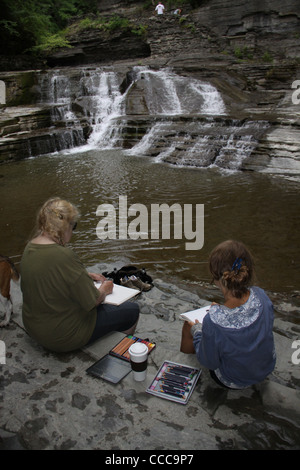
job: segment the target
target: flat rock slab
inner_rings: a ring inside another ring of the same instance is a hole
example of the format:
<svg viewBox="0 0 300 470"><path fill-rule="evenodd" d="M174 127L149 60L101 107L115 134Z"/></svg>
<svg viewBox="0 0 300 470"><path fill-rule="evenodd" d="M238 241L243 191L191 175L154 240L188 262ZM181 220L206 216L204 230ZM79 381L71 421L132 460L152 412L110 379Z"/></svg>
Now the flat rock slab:
<svg viewBox="0 0 300 470"><path fill-rule="evenodd" d="M21 294L18 286L14 286L13 297L15 308L10 325L0 331L0 338L6 345L6 363L0 365L0 449L68 449L135 450L156 450L249 449L300 449L299 419L300 411L300 366L292 363L292 343L299 338L299 326L276 319L274 329L278 360L274 373L262 383L243 391L224 390L212 381L207 370L203 369L200 378L188 403L183 405L152 396L145 391L164 360L168 360L200 367L195 355L187 355L180 352L180 345L182 321L178 320L178 314L207 303L196 295L157 279L155 286L149 293L142 293L138 300L141 308L141 316L136 335L155 341L158 347L150 354L146 381L135 383L131 373L116 385L87 375L86 369L118 342L122 335L114 333L86 348L72 353L58 354L47 351L30 338L24 330L21 319Z"/></svg>

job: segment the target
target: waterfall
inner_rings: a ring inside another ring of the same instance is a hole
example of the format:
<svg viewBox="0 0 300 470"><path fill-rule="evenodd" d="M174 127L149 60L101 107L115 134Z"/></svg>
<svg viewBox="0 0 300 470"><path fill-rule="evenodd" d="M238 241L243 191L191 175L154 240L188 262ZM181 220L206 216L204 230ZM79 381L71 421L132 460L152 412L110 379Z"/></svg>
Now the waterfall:
<svg viewBox="0 0 300 470"><path fill-rule="evenodd" d="M167 115L198 114L221 115L225 113L225 105L219 92L213 86L209 84L190 77L183 77L169 70L152 71L148 69L137 67L138 75L138 79L144 78L146 85L145 96L150 115Z"/></svg>
<svg viewBox="0 0 300 470"><path fill-rule="evenodd" d="M73 148L84 144L85 141L81 124L75 113L72 110L72 97L69 79L59 71L55 71L45 75L44 73L40 75L39 80L41 91L41 103L49 105L51 110L51 119L54 126L56 126L57 131L49 134L49 151L57 151L68 148Z"/></svg>
<svg viewBox="0 0 300 470"><path fill-rule="evenodd" d="M242 122L228 118L222 96L212 84L190 77L182 76L169 69L152 70L146 67L134 67L131 74L131 82L126 91L121 92L121 85L125 75L109 68L82 68L75 74L59 71L52 71L47 74L40 74L41 102L51 105L51 118L56 131L49 135L50 148L56 150L71 148L76 150L126 148L125 154L154 157L155 161L163 161L178 165L204 167L215 166L232 170L239 169L245 158L251 155L257 144L260 133L266 128L267 123Z"/></svg>
<svg viewBox="0 0 300 470"><path fill-rule="evenodd" d="M224 130L220 124L217 127L215 123L211 128L212 130L211 135L206 135L198 139L191 151L196 156L195 163L204 161L202 166L214 166L229 170L236 170L240 169L244 160L251 155L257 146L259 137L269 124L265 121L257 122L250 121L245 123L238 121L225 122ZM202 149L198 146L202 144ZM217 128L213 129L214 125Z"/></svg>
<svg viewBox="0 0 300 470"><path fill-rule="evenodd" d="M258 143L258 138L268 125L264 120L258 123L232 120L227 117L225 105L221 96L217 89L210 84L193 78L180 76L169 70L152 71L141 69L137 78L145 80L145 97L149 113L153 116L161 116L161 120L156 120L143 137L134 147L126 151L127 154L139 156L145 155L154 157L156 161L163 161L178 165L204 167L214 166L230 170L237 170L241 167L243 162L254 150Z"/></svg>
<svg viewBox="0 0 300 470"><path fill-rule="evenodd" d="M158 72L143 69L139 73L139 78L143 78L146 82L145 93L145 97L150 115L171 115L182 114L182 107L180 97L178 93L177 84L172 75L163 70Z"/></svg>
<svg viewBox="0 0 300 470"><path fill-rule="evenodd" d="M81 80L83 86L92 98L91 103L91 108L89 111L88 121L92 129L91 135L88 140L88 145L92 147L103 148L101 149L114 147L117 141L118 137L119 126L115 119L124 114L124 97L120 91L120 84L115 73L111 71L103 71L96 69L95 71L83 76Z"/></svg>
<svg viewBox="0 0 300 470"><path fill-rule="evenodd" d="M134 67L135 81L144 80L145 100L148 114L152 116L178 116L186 114L195 114L222 115L226 110L221 96L213 86L194 79L180 76L169 70L154 71L144 67ZM120 80L115 72L98 69L83 74L81 81L82 90L90 97L88 110L86 116L92 131L88 141L89 146L103 149L115 147L120 141L121 125L122 117L126 115L126 97L129 92L130 86L123 95L120 91ZM155 131L150 130L150 137ZM134 150L135 154L140 147Z"/></svg>
<svg viewBox="0 0 300 470"><path fill-rule="evenodd" d="M45 74L41 74L40 78L41 98L41 103L49 105L51 109L51 118L54 126L66 128L61 134L61 139L66 140L54 150L71 148L79 150L94 148L113 148L117 142L120 127L116 119L124 113L123 103L124 97L119 90L120 84L117 74L112 71L107 71L100 69L86 69L79 70L80 79L59 70ZM89 131L89 136L87 141L84 137L82 122Z"/></svg>
<svg viewBox="0 0 300 470"><path fill-rule="evenodd" d="M182 166L209 167L217 167L229 170L238 170L242 165L244 159L250 156L256 147L260 136L269 125L264 121L254 122L250 121L245 123L227 118L212 118L202 117L193 119L189 122L183 122L179 120L167 121L161 121L153 125L136 146L125 152L131 155L142 156L152 156L158 162L163 161Z"/></svg>

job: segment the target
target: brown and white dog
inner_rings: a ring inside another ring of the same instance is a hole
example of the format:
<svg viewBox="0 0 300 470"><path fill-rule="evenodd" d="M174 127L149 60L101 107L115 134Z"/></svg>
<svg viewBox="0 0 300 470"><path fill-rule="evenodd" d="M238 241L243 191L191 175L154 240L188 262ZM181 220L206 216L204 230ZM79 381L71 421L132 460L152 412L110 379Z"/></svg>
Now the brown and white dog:
<svg viewBox="0 0 300 470"><path fill-rule="evenodd" d="M10 286L11 280L15 281L15 282L19 280L19 274L15 267L13 263L8 257L0 255L0 299L5 309L5 316L4 320L0 323L0 327L4 327L9 323L13 309L12 304L10 297Z"/></svg>

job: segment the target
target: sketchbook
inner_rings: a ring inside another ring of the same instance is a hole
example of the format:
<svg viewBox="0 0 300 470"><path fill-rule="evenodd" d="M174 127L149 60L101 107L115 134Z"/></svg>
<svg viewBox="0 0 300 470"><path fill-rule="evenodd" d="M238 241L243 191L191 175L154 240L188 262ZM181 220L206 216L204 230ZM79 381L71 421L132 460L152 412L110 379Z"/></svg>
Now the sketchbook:
<svg viewBox="0 0 300 470"><path fill-rule="evenodd" d="M89 374L97 378L101 378L112 383L119 383L131 370L130 357L128 351L131 345L136 342L141 342L147 345L149 353L155 348L156 344L147 340L142 339L132 335L127 335L107 354L97 361L85 371Z"/></svg>
<svg viewBox="0 0 300 470"><path fill-rule="evenodd" d="M202 370L189 366L180 364L169 361L164 361L164 362L150 385L147 389L146 392L156 396L183 404L186 404L191 396Z"/></svg>
<svg viewBox="0 0 300 470"><path fill-rule="evenodd" d="M200 324L201 323L202 323L205 316L209 310L210 306L211 305L209 305L192 311L190 311L180 314L180 318L184 320L195 322L195 320L198 320Z"/></svg>
<svg viewBox="0 0 300 470"><path fill-rule="evenodd" d="M136 289L130 288L116 284L114 284L112 293L107 295L103 303L115 305L119 305L132 298L140 294L140 291ZM101 286L101 282L96 282L94 283L97 289Z"/></svg>

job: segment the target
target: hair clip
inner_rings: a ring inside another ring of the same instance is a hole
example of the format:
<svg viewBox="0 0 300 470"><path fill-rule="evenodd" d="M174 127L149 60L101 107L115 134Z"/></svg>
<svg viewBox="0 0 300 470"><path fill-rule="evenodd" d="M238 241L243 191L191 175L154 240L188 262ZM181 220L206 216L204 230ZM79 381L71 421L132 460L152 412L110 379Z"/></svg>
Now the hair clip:
<svg viewBox="0 0 300 470"><path fill-rule="evenodd" d="M239 271L241 269L243 260L241 259L243 258L236 258L236 259L233 264L231 270L234 271Z"/></svg>

